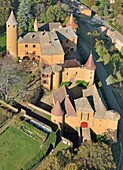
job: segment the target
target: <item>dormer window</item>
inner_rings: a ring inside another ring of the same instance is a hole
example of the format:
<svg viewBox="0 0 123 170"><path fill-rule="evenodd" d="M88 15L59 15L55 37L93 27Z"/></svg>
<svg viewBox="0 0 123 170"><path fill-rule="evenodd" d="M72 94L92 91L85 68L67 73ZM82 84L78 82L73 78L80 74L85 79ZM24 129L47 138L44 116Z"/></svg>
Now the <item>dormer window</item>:
<svg viewBox="0 0 123 170"><path fill-rule="evenodd" d="M36 37L34 36L36 35L32 35L32 38Z"/></svg>

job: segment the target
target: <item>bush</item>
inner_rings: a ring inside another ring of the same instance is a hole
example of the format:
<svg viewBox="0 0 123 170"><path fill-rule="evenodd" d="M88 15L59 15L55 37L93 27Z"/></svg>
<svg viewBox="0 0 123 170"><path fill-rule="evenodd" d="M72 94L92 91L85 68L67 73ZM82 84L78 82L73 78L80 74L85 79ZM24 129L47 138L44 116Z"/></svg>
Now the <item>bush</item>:
<svg viewBox="0 0 123 170"><path fill-rule="evenodd" d="M62 83L58 85L58 88L62 87L64 85L67 87L69 87L71 83L70 81L66 82L62 82Z"/></svg>
<svg viewBox="0 0 123 170"><path fill-rule="evenodd" d="M83 80L78 80L74 83L78 86L79 85L81 85L85 87L89 86L88 85L88 82L87 82Z"/></svg>

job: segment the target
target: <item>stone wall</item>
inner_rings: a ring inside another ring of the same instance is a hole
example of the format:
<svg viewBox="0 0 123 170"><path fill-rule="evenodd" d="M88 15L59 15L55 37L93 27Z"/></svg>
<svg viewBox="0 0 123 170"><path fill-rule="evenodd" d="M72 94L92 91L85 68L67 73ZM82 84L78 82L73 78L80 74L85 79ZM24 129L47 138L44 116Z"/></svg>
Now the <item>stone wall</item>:
<svg viewBox="0 0 123 170"><path fill-rule="evenodd" d="M28 103L28 107L32 110L35 110L39 112L39 114L42 113L46 114L51 116L51 113L41 108L34 105L35 104Z"/></svg>

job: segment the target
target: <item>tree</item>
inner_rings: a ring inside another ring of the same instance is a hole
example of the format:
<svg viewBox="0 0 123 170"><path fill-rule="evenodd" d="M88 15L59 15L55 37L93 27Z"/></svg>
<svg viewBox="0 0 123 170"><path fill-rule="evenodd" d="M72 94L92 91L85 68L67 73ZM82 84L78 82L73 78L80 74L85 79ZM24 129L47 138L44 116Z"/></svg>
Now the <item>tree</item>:
<svg viewBox="0 0 123 170"><path fill-rule="evenodd" d="M11 8L12 10L11 0L3 0L5 1L1 0L0 1L0 26L4 26L9 16L10 12Z"/></svg>
<svg viewBox="0 0 123 170"><path fill-rule="evenodd" d="M122 9L122 4L121 0L116 0L115 3L115 12L116 16L120 14L122 14L123 10Z"/></svg>
<svg viewBox="0 0 123 170"><path fill-rule="evenodd" d="M41 21L45 22L49 22L47 23L52 22L59 22L64 23L64 22L66 19L66 12L58 5L52 5L49 7L48 8L46 11L45 10L41 16Z"/></svg>
<svg viewBox="0 0 123 170"><path fill-rule="evenodd" d="M26 0L22 0L19 5L18 12L17 11L18 17L19 26L23 31L27 31L29 26L29 24L31 20L32 16L32 11L31 10L32 2L31 4L30 0L28 0L24 1Z"/></svg>
<svg viewBox="0 0 123 170"><path fill-rule="evenodd" d="M108 15L108 6L106 4L103 11L105 17L106 16Z"/></svg>
<svg viewBox="0 0 123 170"><path fill-rule="evenodd" d="M84 4L91 8L93 5L96 5L96 0L84 0Z"/></svg>
<svg viewBox="0 0 123 170"><path fill-rule="evenodd" d="M83 169L94 170L98 169L99 170L105 169L106 170L114 170L116 169L116 165L113 161L112 152L111 153L111 148L109 148L109 146L101 142L94 143L90 141L83 143L79 148L79 149L73 160L77 165L78 169Z"/></svg>
<svg viewBox="0 0 123 170"><path fill-rule="evenodd" d="M30 80L31 79L31 75L28 73L22 70L19 70L17 64L10 58L5 57L4 60L1 61L0 66L0 97L1 99L7 101L7 102L13 100L23 91Z"/></svg>
<svg viewBox="0 0 123 170"><path fill-rule="evenodd" d="M123 57L123 47L122 45L120 52Z"/></svg>
<svg viewBox="0 0 123 170"><path fill-rule="evenodd" d="M76 150L76 153L74 153L69 149L58 152L54 157L53 155L48 157L47 157L41 165L40 168L42 170L82 170L115 170L116 168L116 164L114 163L112 154L111 149L109 146L101 142L94 143L90 141L89 141L82 143L78 150Z"/></svg>

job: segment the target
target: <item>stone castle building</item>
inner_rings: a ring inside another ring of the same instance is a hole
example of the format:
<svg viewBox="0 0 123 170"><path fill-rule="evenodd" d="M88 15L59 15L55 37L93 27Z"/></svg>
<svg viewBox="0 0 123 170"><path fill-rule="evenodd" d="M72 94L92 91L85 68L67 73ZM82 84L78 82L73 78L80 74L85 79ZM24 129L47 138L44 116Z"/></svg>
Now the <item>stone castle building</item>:
<svg viewBox="0 0 123 170"><path fill-rule="evenodd" d="M95 134L103 134L108 128L114 131L117 130L117 124L120 117L118 113L111 110L107 110L107 108L95 85L92 85L94 80L94 76L96 67L94 63L92 53L88 58L85 64L82 66L76 57L77 47L77 39L76 30L78 26L74 21L72 13L65 27L64 27L59 23L47 23L39 24L35 19L34 26L34 32L30 32L24 35L18 36L18 24L12 11L8 20L6 24L7 36L7 50L13 58L18 57L22 60L28 59L34 61L39 59L41 70L41 85L48 90L57 89L54 93L54 106L51 112L51 121L57 124L61 130L64 130L70 132L71 128L77 131L80 137L81 135L81 130L84 134L86 129L88 133L90 128ZM78 98L74 98L64 86L58 89L58 85L62 82L65 82L69 81L74 84L78 80L84 80L89 83L89 87L82 91L82 96ZM73 58L70 56L76 56Z"/></svg>
<svg viewBox="0 0 123 170"><path fill-rule="evenodd" d="M26 59L33 60L39 60L41 68L41 85L48 90L55 89L57 89L59 84L62 82L71 81L69 82L73 83L77 80L84 80L90 84L90 85L93 84L95 69L96 68L94 64L92 55L91 54L89 58L84 66L79 63L76 58L77 46L77 38L76 31L78 27L78 26L74 21L73 15L70 16L67 23L66 22L66 27L61 27L63 26L59 23L45 23L39 24L35 18L34 27L35 32L30 32L24 35L20 35L18 38L18 24L15 18L13 11L12 11L8 20L6 24L7 28L7 49L10 54L14 57L18 57L22 60ZM72 60L71 57L72 55L76 55L75 56ZM68 53L70 55L69 60L67 57Z"/></svg>
<svg viewBox="0 0 123 170"><path fill-rule="evenodd" d="M53 93L53 100L54 106L52 110L51 111L51 121L57 124L63 133L64 132L71 132L73 128L77 132L81 139L85 136L84 134L85 130L88 137L85 139L89 139L90 135L90 130L97 135L101 135L108 131L109 130L112 132L114 132L114 136L112 136L112 140L116 140L118 121L120 117L119 113L118 113L113 110L108 110L105 102L103 97L100 92L95 85L90 85L87 89L83 89L81 95L81 97L76 98L74 94L71 90L72 89L67 89L64 85Z"/></svg>

